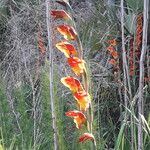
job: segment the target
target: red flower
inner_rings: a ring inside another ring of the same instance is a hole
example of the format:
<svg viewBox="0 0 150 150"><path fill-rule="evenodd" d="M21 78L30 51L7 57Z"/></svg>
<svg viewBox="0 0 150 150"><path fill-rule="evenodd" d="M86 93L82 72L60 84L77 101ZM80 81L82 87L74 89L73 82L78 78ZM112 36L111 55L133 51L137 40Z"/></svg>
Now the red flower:
<svg viewBox="0 0 150 150"><path fill-rule="evenodd" d="M75 95L73 95L77 102L80 108L80 110L86 111L89 107L90 101L91 103L91 99L90 95L83 90L84 91L77 92L73 94Z"/></svg>
<svg viewBox="0 0 150 150"><path fill-rule="evenodd" d="M66 40L75 40L77 38L77 34L73 27L66 25L61 25L57 27L57 30L63 35Z"/></svg>
<svg viewBox="0 0 150 150"><path fill-rule="evenodd" d="M117 44L116 39L111 39L113 40L108 40L108 43L112 46L116 46Z"/></svg>
<svg viewBox="0 0 150 150"><path fill-rule="evenodd" d="M109 62L109 64L114 65L118 64L116 63L118 62L114 59L110 59Z"/></svg>
<svg viewBox="0 0 150 150"><path fill-rule="evenodd" d="M108 48L107 46L107 50L111 53L116 50L115 49L113 46L109 46Z"/></svg>
<svg viewBox="0 0 150 150"><path fill-rule="evenodd" d="M79 142L84 142L88 140L94 141L95 139L93 135L94 134L87 133L85 133L79 137Z"/></svg>
<svg viewBox="0 0 150 150"><path fill-rule="evenodd" d="M63 52L66 57L69 57L73 55L77 55L77 52L74 46L71 44L65 41L66 42L60 42L56 44L56 47L62 52Z"/></svg>
<svg viewBox="0 0 150 150"><path fill-rule="evenodd" d="M68 14L63 10L53 10L52 9L51 14L55 19L60 19L71 20L72 18L68 15L70 14Z"/></svg>
<svg viewBox="0 0 150 150"><path fill-rule="evenodd" d="M117 51L113 51L111 54L114 59L117 59L118 58L118 54Z"/></svg>
<svg viewBox="0 0 150 150"><path fill-rule="evenodd" d="M80 91L84 90L83 89L83 88L79 80L73 77L69 76L67 77L63 77L61 80L62 83L67 87L74 93Z"/></svg>
<svg viewBox="0 0 150 150"><path fill-rule="evenodd" d="M76 57L71 57L69 58L68 59L68 63L71 68L77 76L78 76L84 72L85 70L85 61L80 59Z"/></svg>
<svg viewBox="0 0 150 150"><path fill-rule="evenodd" d="M76 122L76 126L78 129L82 127L81 126L86 122L86 117L82 112L78 111L74 110L76 111L69 111L64 114L69 117L73 117L74 119L75 124Z"/></svg>

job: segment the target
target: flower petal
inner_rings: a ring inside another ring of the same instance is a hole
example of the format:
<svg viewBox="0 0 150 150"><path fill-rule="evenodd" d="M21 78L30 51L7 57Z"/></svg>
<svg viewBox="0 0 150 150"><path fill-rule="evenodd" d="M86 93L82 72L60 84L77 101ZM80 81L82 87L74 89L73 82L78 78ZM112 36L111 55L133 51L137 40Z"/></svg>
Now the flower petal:
<svg viewBox="0 0 150 150"><path fill-rule="evenodd" d="M90 95L83 90L84 91L77 92L73 94L75 95L73 95L79 105L80 109L80 110L85 111L89 108L89 105L91 101L91 99Z"/></svg>
<svg viewBox="0 0 150 150"><path fill-rule="evenodd" d="M79 80L73 77L69 76L67 77L65 77L61 78L61 82L73 92L73 93L83 90L83 88Z"/></svg>
<svg viewBox="0 0 150 150"><path fill-rule="evenodd" d="M118 64L116 63L118 62L114 59L110 59L109 62L109 64L114 65Z"/></svg>
<svg viewBox="0 0 150 150"><path fill-rule="evenodd" d="M56 2L64 6L70 5L69 4L69 0L56 0Z"/></svg>
<svg viewBox="0 0 150 150"><path fill-rule="evenodd" d="M56 44L56 46L60 51L64 53L64 54L67 58L73 55L77 55L77 52L74 46L71 44L65 41L66 42L60 42Z"/></svg>
<svg viewBox="0 0 150 150"><path fill-rule="evenodd" d="M117 59L118 58L118 54L116 50L111 53L111 54L114 59Z"/></svg>
<svg viewBox="0 0 150 150"><path fill-rule="evenodd" d="M75 124L76 122L76 126L78 129L82 127L81 126L86 122L86 117L82 112L78 111L74 110L76 111L69 111L64 114L69 117L73 117L74 119Z"/></svg>
<svg viewBox="0 0 150 150"><path fill-rule="evenodd" d="M66 25L61 25L57 27L57 29L60 33L61 34L63 35L66 40L75 40L77 38L77 34L73 27Z"/></svg>
<svg viewBox="0 0 150 150"><path fill-rule="evenodd" d="M117 44L117 43L116 39L111 39L113 40L108 40L108 43L112 46L116 46Z"/></svg>
<svg viewBox="0 0 150 150"><path fill-rule="evenodd" d="M85 61L80 59L76 57L71 57L69 58L68 59L68 63L71 68L76 75L78 76L84 72L85 70Z"/></svg>
<svg viewBox="0 0 150 150"><path fill-rule="evenodd" d="M116 50L115 49L113 46L111 46L107 47L106 51L107 50L111 53Z"/></svg>
<svg viewBox="0 0 150 150"><path fill-rule="evenodd" d="M84 142L88 140L94 141L95 139L93 135L94 134L87 133L85 133L79 137L79 142Z"/></svg>
<svg viewBox="0 0 150 150"><path fill-rule="evenodd" d="M53 10L52 9L51 14L55 19L59 19L72 20L72 18L68 15L70 14L68 14L63 10Z"/></svg>

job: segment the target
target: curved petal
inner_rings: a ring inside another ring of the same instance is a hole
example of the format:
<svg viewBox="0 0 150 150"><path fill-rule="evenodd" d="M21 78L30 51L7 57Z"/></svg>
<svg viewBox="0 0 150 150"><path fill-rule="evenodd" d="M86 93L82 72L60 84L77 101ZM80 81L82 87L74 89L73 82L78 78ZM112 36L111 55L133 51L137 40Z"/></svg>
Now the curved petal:
<svg viewBox="0 0 150 150"><path fill-rule="evenodd" d="M118 62L114 59L110 59L109 62L109 64L114 65L118 64L116 63Z"/></svg>
<svg viewBox="0 0 150 150"><path fill-rule="evenodd" d="M66 25L61 25L57 27L57 29L60 33L61 34L63 35L66 40L75 40L77 38L77 34L74 28L70 26Z"/></svg>
<svg viewBox="0 0 150 150"><path fill-rule="evenodd" d="M85 70L85 61L80 59L77 57L71 57L69 58L68 59L68 63L71 68L76 75L78 76L84 72Z"/></svg>
<svg viewBox="0 0 150 150"><path fill-rule="evenodd" d="M69 0L56 0L56 2L64 6L70 5L69 4Z"/></svg>
<svg viewBox="0 0 150 150"><path fill-rule="evenodd" d="M64 114L69 117L73 117L74 119L74 123L75 121L76 126L78 129L82 127L81 126L86 122L86 117L82 112L78 111L74 110L76 111L69 111Z"/></svg>
<svg viewBox="0 0 150 150"><path fill-rule="evenodd" d="M73 92L73 93L83 90L83 88L79 80L73 77L69 76L67 77L65 77L61 78L61 82Z"/></svg>
<svg viewBox="0 0 150 150"><path fill-rule="evenodd" d="M66 42L60 42L56 44L57 49L58 49L62 52L63 52L66 57L68 58L73 55L77 55L77 52L74 46L71 44L65 41Z"/></svg>
<svg viewBox="0 0 150 150"><path fill-rule="evenodd" d="M85 133L79 137L79 142L84 142L88 140L94 141L95 139L93 135L94 134L87 133Z"/></svg>
<svg viewBox="0 0 150 150"><path fill-rule="evenodd" d="M116 39L111 39L113 40L108 40L108 43L112 46L116 46L117 44L117 43Z"/></svg>
<svg viewBox="0 0 150 150"><path fill-rule="evenodd" d="M80 91L80 92L73 93L75 94L73 95L79 105L80 109L80 110L85 111L89 108L89 105L91 101L91 98L89 94L84 91Z"/></svg>
<svg viewBox="0 0 150 150"><path fill-rule="evenodd" d="M51 14L55 19L60 19L71 20L72 18L68 15L70 14L68 14L63 10L53 10L52 9Z"/></svg>

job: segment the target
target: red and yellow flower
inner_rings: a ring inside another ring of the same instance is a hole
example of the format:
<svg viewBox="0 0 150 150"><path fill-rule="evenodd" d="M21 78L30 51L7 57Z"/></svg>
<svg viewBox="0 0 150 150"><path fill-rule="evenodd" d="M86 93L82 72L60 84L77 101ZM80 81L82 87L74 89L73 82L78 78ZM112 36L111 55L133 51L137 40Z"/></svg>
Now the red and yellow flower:
<svg viewBox="0 0 150 150"><path fill-rule="evenodd" d="M64 114L69 117L73 117L74 118L74 122L76 125L76 126L78 129L81 128L82 125L85 124L86 120L86 116L81 112L76 110L72 111L69 111Z"/></svg>
<svg viewBox="0 0 150 150"><path fill-rule="evenodd" d="M116 46L117 44L117 43L116 39L111 39L113 40L108 40L108 43L112 46Z"/></svg>
<svg viewBox="0 0 150 150"><path fill-rule="evenodd" d="M67 76L69 77L65 77L61 78L61 82L73 92L73 93L78 92L83 90L83 88L79 80L71 76Z"/></svg>
<svg viewBox="0 0 150 150"><path fill-rule="evenodd" d="M87 133L85 133L79 137L79 142L84 142L88 140L93 141L96 139L94 138L93 134Z"/></svg>
<svg viewBox="0 0 150 150"><path fill-rule="evenodd" d="M78 76L83 73L84 73L85 69L85 61L80 59L77 57L72 57L68 58L68 63L71 68L76 75Z"/></svg>
<svg viewBox="0 0 150 150"><path fill-rule="evenodd" d="M80 110L85 111L89 108L89 105L91 101L91 99L90 95L83 90L84 91L77 92L73 94L75 95L73 95L78 104L80 108Z"/></svg>
<svg viewBox="0 0 150 150"><path fill-rule="evenodd" d="M63 10L53 10L52 9L51 14L55 19L60 19L71 20L72 18L68 15L70 14L68 14Z"/></svg>
<svg viewBox="0 0 150 150"><path fill-rule="evenodd" d="M114 59L110 59L109 61L109 65L110 64L115 66L117 63L118 62Z"/></svg>
<svg viewBox="0 0 150 150"><path fill-rule="evenodd" d="M63 52L66 57L68 58L73 55L75 55L73 56L77 55L77 52L74 46L66 41L62 41L64 42L60 42L56 44L57 49L58 49L62 52Z"/></svg>
<svg viewBox="0 0 150 150"><path fill-rule="evenodd" d="M61 34L63 35L66 40L73 40L77 39L77 34L74 28L70 26L66 25L59 25L57 28L57 29L60 33Z"/></svg>

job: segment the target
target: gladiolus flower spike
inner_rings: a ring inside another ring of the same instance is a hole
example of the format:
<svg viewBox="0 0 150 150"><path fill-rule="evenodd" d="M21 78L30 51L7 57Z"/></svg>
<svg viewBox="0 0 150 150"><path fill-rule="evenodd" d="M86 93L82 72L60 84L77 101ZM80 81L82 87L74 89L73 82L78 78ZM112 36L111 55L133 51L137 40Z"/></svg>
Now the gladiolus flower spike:
<svg viewBox="0 0 150 150"><path fill-rule="evenodd" d="M74 28L70 26L66 25L60 25L57 27L58 33L59 31L61 35L62 34L66 40L73 40L77 39L77 34Z"/></svg>
<svg viewBox="0 0 150 150"><path fill-rule="evenodd" d="M76 126L78 129L81 128L82 125L86 123L86 117L82 112L75 110L73 111L69 111L64 114L69 117L73 117L74 118L74 122L76 125Z"/></svg>
<svg viewBox="0 0 150 150"><path fill-rule="evenodd" d="M77 54L77 52L74 46L71 44L65 41L64 42L60 42L56 44L57 49L58 49L62 52L63 52L66 57L68 58L74 56L78 55Z"/></svg>
<svg viewBox="0 0 150 150"><path fill-rule="evenodd" d="M68 15L70 14L68 14L63 10L53 10L52 9L51 14L55 19L59 19L72 20L72 18Z"/></svg>

